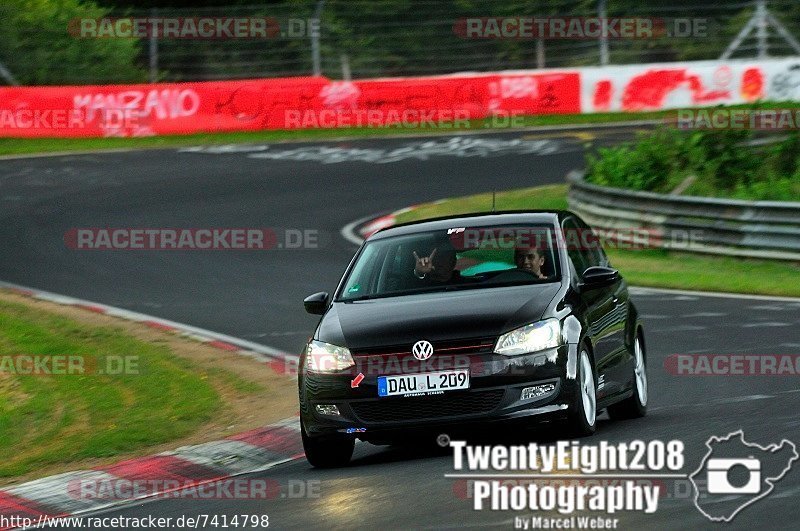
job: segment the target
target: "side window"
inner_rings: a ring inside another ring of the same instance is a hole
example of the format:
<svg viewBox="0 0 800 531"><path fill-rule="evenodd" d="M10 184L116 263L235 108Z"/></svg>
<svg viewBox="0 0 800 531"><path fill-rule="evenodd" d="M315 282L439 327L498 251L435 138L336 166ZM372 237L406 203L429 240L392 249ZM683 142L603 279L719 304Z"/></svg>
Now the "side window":
<svg viewBox="0 0 800 531"><path fill-rule="evenodd" d="M609 262L607 257L603 249L599 238L592 228L581 220L575 218L575 221L584 235L583 241L588 243L588 250L594 257L594 261L593 265L607 266Z"/></svg>
<svg viewBox="0 0 800 531"><path fill-rule="evenodd" d="M602 250L598 251L599 244L591 229L585 226L580 226L575 218L571 217L566 219L562 222L562 226L566 242L568 255L574 266L579 277L582 277L583 272L589 267L601 265L602 261Z"/></svg>
<svg viewBox="0 0 800 531"><path fill-rule="evenodd" d="M378 259L377 254L380 247L373 245L366 247L363 252L363 256L359 259L350 275L348 282L343 288L342 295L354 297L374 294L374 283L377 271L374 265Z"/></svg>

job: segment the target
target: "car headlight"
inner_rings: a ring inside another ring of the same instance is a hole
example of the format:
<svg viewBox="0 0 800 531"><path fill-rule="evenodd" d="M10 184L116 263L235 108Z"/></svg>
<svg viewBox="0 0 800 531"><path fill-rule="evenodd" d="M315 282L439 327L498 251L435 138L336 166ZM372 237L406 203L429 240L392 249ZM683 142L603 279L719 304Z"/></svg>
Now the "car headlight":
<svg viewBox="0 0 800 531"><path fill-rule="evenodd" d="M341 371L356 365L349 350L350 349L314 340L310 340L306 347L306 355L309 371L324 373Z"/></svg>
<svg viewBox="0 0 800 531"><path fill-rule="evenodd" d="M523 326L500 336L493 352L509 356L530 353L556 347L561 344L561 327L558 319L548 319Z"/></svg>

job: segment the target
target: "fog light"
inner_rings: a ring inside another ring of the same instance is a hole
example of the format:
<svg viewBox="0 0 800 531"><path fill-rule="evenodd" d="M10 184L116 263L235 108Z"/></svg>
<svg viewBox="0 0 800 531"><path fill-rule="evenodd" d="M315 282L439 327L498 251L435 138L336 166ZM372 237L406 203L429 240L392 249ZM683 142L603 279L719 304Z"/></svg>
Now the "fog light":
<svg viewBox="0 0 800 531"><path fill-rule="evenodd" d="M339 416L340 414L337 406L333 404L319 404L315 406L317 413L324 415L332 415Z"/></svg>
<svg viewBox="0 0 800 531"><path fill-rule="evenodd" d="M555 385L552 383L546 383L548 384L543 384L525 388L522 390L520 400L528 400L538 398L550 393L555 390Z"/></svg>

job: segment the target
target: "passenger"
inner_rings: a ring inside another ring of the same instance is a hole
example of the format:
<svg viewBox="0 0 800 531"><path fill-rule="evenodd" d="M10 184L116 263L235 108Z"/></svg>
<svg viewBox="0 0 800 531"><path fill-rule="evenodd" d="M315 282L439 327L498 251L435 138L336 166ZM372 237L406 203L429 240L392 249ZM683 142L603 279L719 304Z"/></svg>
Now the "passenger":
<svg viewBox="0 0 800 531"><path fill-rule="evenodd" d="M526 247L516 246L514 253L514 258L517 268L531 273L540 279L545 279L548 277L541 271L545 264L545 258L544 253L532 247Z"/></svg>

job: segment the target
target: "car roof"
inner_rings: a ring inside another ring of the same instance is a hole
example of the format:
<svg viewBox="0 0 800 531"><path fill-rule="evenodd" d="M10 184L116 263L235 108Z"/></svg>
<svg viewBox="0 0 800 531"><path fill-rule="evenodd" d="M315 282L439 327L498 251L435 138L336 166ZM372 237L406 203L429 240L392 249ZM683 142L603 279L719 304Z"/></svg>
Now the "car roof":
<svg viewBox="0 0 800 531"><path fill-rule="evenodd" d="M532 223L553 225L559 223L564 217L575 214L565 210L518 210L516 211L505 211L497 213L485 213L463 214L429 219L405 223L382 229L378 231L367 239L371 241L396 236L413 234L424 232L449 229L455 227L480 225L505 225L519 223Z"/></svg>

